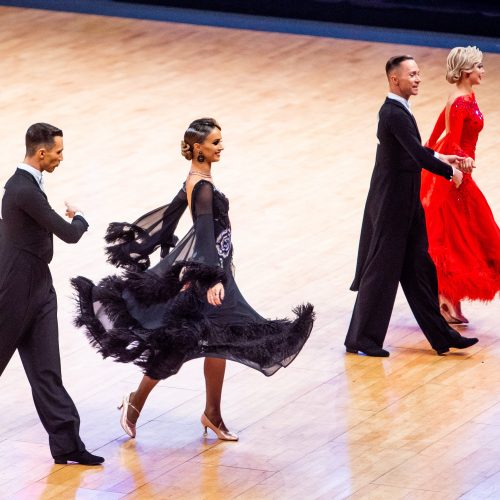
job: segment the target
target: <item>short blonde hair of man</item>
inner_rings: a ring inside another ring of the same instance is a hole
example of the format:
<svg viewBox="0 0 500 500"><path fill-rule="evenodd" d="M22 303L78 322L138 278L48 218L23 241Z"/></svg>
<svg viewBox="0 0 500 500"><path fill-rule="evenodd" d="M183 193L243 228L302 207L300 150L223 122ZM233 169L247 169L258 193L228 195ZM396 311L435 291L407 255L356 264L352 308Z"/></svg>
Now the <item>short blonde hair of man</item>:
<svg viewBox="0 0 500 500"><path fill-rule="evenodd" d="M482 52L476 46L468 46L466 47L456 47L451 50L447 58L447 63L446 80L450 83L457 83L462 77L464 73L471 73L473 70L475 65L481 63L483 58Z"/></svg>

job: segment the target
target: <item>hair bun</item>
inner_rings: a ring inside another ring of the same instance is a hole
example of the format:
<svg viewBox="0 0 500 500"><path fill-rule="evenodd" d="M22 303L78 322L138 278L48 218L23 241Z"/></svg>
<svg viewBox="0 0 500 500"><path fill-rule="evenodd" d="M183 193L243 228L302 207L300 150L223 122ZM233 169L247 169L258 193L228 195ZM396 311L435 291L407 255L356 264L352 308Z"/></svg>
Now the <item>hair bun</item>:
<svg viewBox="0 0 500 500"><path fill-rule="evenodd" d="M452 68L448 68L446 74L446 79L448 82L453 84L459 81L462 73L462 69Z"/></svg>
<svg viewBox="0 0 500 500"><path fill-rule="evenodd" d="M453 84L459 82L465 73L471 73L474 69L475 65L482 62L482 53L476 46L469 46L465 47L456 47L451 50L447 56L446 71L446 79L448 82Z"/></svg>
<svg viewBox="0 0 500 500"><path fill-rule="evenodd" d="M181 142L181 152L182 156L188 160L192 160L193 156L190 145L183 140Z"/></svg>

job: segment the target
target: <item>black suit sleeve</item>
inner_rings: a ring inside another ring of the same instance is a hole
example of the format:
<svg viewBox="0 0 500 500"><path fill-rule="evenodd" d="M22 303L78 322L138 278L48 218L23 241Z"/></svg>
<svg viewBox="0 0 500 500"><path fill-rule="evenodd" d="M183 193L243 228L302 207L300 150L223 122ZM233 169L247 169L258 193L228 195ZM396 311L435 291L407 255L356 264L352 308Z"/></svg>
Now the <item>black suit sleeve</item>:
<svg viewBox="0 0 500 500"><path fill-rule="evenodd" d="M83 234L88 229L88 224L84 218L80 216L75 216L71 223L67 222L53 210L44 195L39 190L27 189L21 189L17 195L17 203L24 211L42 227L54 234L66 243L74 243L78 242Z"/></svg>
<svg viewBox="0 0 500 500"><path fill-rule="evenodd" d="M423 146L422 145L416 133L415 127L409 114L402 110L396 109L391 112L389 122L389 126L392 133L401 145L407 152L421 167L445 178L449 180L453 177L453 168L447 164L437 159L434 155L432 150Z"/></svg>

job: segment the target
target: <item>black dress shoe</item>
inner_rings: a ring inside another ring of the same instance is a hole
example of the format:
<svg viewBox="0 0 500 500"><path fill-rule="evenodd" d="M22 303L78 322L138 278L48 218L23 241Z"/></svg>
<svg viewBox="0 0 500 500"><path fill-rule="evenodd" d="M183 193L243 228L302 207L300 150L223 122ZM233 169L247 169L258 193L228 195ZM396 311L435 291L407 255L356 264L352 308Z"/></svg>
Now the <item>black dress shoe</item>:
<svg viewBox="0 0 500 500"><path fill-rule="evenodd" d="M469 338L461 336L457 339L453 339L450 343L450 347L461 349L467 348L477 343L478 342L478 338Z"/></svg>
<svg viewBox="0 0 500 500"><path fill-rule="evenodd" d="M346 347L346 352L351 353L355 353L355 354L359 353L359 352L368 356L377 357L389 357L390 353L387 351L381 348L367 348L362 350L360 349L356 349L348 347Z"/></svg>
<svg viewBox="0 0 500 500"><path fill-rule="evenodd" d="M436 350L438 355L442 355L449 351L449 347L461 349L467 348L477 343L479 339L475 338L469 338L461 336L451 340L448 347Z"/></svg>
<svg viewBox="0 0 500 500"><path fill-rule="evenodd" d="M440 356L445 354L445 353L449 352L449 348L448 347L444 347L446 348L436 349L436 353Z"/></svg>
<svg viewBox="0 0 500 500"><path fill-rule="evenodd" d="M55 464L66 464L69 462L75 462L84 465L94 466L102 464L104 462L104 458L99 456L94 455L85 450L81 451L77 451L63 455L61 455L54 457Z"/></svg>

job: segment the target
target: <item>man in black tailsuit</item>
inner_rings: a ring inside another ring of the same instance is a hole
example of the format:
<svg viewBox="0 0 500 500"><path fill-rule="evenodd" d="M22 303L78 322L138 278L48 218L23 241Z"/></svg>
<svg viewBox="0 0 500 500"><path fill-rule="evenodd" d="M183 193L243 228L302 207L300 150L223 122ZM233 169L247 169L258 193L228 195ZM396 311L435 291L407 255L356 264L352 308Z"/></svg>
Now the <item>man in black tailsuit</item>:
<svg viewBox="0 0 500 500"><path fill-rule="evenodd" d="M87 222L74 206L67 203L66 215L72 219L71 223L67 222L50 207L43 189L42 172L53 172L62 160L63 142L62 131L48 124L38 123L29 127L26 136L26 157L6 184L2 202L2 212L0 262L0 376L17 348L30 384L36 409L42 423L49 435L50 449L56 463L75 462L86 465L97 465L103 462L104 458L89 454L79 436L80 421L76 407L63 386L58 342L57 299L48 265L53 257L53 233L67 243L77 243L88 227Z"/></svg>
<svg viewBox="0 0 500 500"><path fill-rule="evenodd" d="M422 167L459 185L462 179L462 172L457 167L471 169L470 161L453 155L438 154L422 145L420 135L408 101L411 95L417 95L420 82L419 68L411 56L398 56L390 59L385 65L390 91L380 110L377 135L379 142L363 219L355 279L350 288L358 293L345 343L347 352L383 357L389 356L389 352L382 348L393 308L399 282L400 283L417 322L433 348L441 355L451 348L466 348L476 343L478 339L463 337L448 325L439 312L437 278L435 266L428 253L428 244L424 211L420 201L420 183Z"/></svg>

